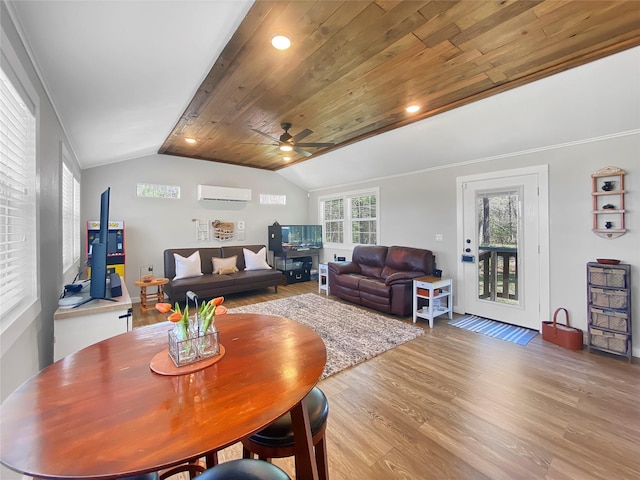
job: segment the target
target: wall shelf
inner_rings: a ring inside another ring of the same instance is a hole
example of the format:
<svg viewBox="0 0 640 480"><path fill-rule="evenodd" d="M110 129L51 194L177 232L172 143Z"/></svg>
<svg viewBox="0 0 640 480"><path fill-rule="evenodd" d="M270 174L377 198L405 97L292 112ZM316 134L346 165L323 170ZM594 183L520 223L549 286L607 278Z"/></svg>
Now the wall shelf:
<svg viewBox="0 0 640 480"><path fill-rule="evenodd" d="M592 208L593 222L592 231L601 237L611 239L616 238L626 233L625 222L625 191L624 180L625 172L617 167L609 166L603 168L592 174Z"/></svg>

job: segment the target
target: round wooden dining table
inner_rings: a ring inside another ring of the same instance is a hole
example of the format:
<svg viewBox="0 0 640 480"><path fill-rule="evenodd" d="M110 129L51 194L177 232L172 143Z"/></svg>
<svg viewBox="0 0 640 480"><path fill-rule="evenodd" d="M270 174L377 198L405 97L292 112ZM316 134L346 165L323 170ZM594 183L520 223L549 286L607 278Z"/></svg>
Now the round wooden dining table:
<svg viewBox="0 0 640 480"><path fill-rule="evenodd" d="M286 412L291 411L296 449L296 477L302 479L317 479L308 417L303 399L318 382L326 362L326 349L323 341L313 330L287 318L266 315L229 313L215 318L225 352L218 362L192 373L164 376L151 370L150 361L167 346L167 336L172 324L168 322L142 327L92 345L68 356L42 370L9 395L0 407L0 461L12 470L40 478L110 479L164 469L228 446L260 430Z"/></svg>

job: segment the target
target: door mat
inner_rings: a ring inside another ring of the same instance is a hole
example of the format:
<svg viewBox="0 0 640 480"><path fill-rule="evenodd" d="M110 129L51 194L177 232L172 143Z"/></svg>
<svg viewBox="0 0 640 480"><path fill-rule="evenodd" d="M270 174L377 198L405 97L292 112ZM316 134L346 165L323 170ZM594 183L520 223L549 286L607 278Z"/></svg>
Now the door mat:
<svg viewBox="0 0 640 480"><path fill-rule="evenodd" d="M521 345L527 345L529 341L537 335L538 331L501 322L473 315L469 315L458 319L452 320L448 322L450 325L467 330L483 334L489 336Z"/></svg>

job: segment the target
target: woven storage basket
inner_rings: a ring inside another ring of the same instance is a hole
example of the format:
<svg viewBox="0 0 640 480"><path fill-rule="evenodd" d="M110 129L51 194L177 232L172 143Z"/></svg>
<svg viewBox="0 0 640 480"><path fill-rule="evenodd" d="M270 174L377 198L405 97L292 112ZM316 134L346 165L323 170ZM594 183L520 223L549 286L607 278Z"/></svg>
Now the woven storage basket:
<svg viewBox="0 0 640 480"><path fill-rule="evenodd" d="M611 290L606 290L595 288L591 288L591 302L594 306L617 309L623 309L627 308L627 291Z"/></svg>
<svg viewBox="0 0 640 480"><path fill-rule="evenodd" d="M628 342L628 336L621 334L611 332L607 332L595 329L590 330L591 341L591 345L614 352L622 354L627 354Z"/></svg>
<svg viewBox="0 0 640 480"><path fill-rule="evenodd" d="M630 329L629 330L628 314L621 312L615 312L603 310L595 308L591 308L591 326L598 327L625 333L629 333Z"/></svg>
<svg viewBox="0 0 640 480"><path fill-rule="evenodd" d="M554 311L553 321L548 321L542 322L542 338L547 341L572 350L581 350L583 347L583 334L582 330L570 326L569 321L569 316L568 311L564 308L559 308ZM566 325L559 324L557 321L558 312L564 311L566 321Z"/></svg>
<svg viewBox="0 0 640 480"><path fill-rule="evenodd" d="M590 283L593 285L611 287L626 288L626 272L623 270L598 267L589 267L590 279Z"/></svg>

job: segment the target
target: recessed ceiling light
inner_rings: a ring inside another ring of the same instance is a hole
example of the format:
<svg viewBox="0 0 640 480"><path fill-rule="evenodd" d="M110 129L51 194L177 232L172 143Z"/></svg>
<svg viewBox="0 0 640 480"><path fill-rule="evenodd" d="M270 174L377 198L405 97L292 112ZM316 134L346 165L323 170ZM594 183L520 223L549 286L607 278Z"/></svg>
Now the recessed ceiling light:
<svg viewBox="0 0 640 480"><path fill-rule="evenodd" d="M281 152L282 151L288 152L293 150L293 147L290 145L281 145L280 148Z"/></svg>
<svg viewBox="0 0 640 480"><path fill-rule="evenodd" d="M288 156L284 156L283 159L285 161L290 161L291 159L292 158Z"/></svg>
<svg viewBox="0 0 640 480"><path fill-rule="evenodd" d="M410 113L414 113L420 110L420 107L417 105L411 105L406 108L406 111Z"/></svg>
<svg viewBox="0 0 640 480"><path fill-rule="evenodd" d="M272 37L271 42L273 46L274 47L279 50L284 50L288 49L291 45L291 41L288 37L280 35L279 35Z"/></svg>
<svg viewBox="0 0 640 480"><path fill-rule="evenodd" d="M185 138L185 142L192 144L196 143L196 139L192 138Z"/></svg>

